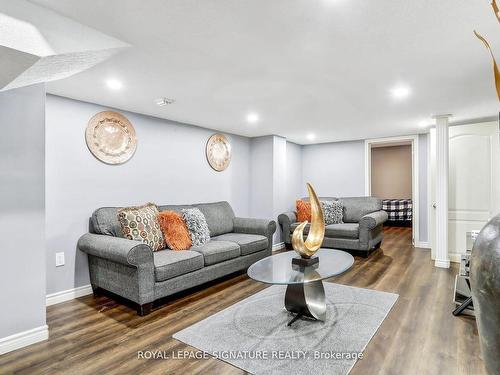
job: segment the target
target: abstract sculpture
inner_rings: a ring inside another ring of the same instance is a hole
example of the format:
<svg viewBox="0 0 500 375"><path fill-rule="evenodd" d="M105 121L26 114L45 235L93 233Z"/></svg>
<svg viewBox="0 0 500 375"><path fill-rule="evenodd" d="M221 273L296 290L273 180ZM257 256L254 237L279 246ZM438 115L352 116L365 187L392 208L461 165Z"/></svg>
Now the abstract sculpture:
<svg viewBox="0 0 500 375"><path fill-rule="evenodd" d="M492 59L493 65L493 72L496 89L498 99L500 102L500 72L497 64L492 50L488 42L484 37L474 30L475 36L483 43L490 53ZM496 0L492 0L491 5L496 18L500 24L500 11L498 5L496 4Z"/></svg>
<svg viewBox="0 0 500 375"><path fill-rule="evenodd" d="M311 208L311 224L307 238L305 241L303 232L308 222L307 220L301 223L294 231L292 237L292 248L304 259L310 259L318 250L321 246L323 242L325 230L325 226L323 212L321 204L314 190L308 182L307 186Z"/></svg>
<svg viewBox="0 0 500 375"><path fill-rule="evenodd" d="M490 220L483 228L479 234L474 244L471 256L470 265L471 263L470 275L473 303L478 326L482 352L486 369L489 374L500 374L500 214Z"/></svg>

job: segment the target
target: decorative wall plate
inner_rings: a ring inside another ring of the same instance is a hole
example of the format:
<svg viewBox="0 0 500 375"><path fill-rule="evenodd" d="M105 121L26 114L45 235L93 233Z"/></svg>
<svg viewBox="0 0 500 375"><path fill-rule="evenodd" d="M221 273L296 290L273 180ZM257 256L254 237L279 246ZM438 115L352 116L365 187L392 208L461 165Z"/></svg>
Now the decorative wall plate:
<svg viewBox="0 0 500 375"><path fill-rule="evenodd" d="M129 160L133 155L137 147L137 143L135 129L126 117L119 113L110 111L106 111L98 113L91 118L86 129L86 142L90 151L96 158L105 163L110 164L120 164Z"/></svg>
<svg viewBox="0 0 500 375"><path fill-rule="evenodd" d="M229 165L231 158L231 146L229 142L223 134L217 133L210 137L207 143L206 148L206 155L208 162L213 169L220 172L226 169Z"/></svg>

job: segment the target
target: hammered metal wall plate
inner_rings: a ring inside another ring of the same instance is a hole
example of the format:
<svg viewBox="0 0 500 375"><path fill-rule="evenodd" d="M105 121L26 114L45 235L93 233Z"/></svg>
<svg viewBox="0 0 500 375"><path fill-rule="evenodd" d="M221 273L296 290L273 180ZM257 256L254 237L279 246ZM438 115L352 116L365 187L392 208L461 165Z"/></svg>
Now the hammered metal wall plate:
<svg viewBox="0 0 500 375"><path fill-rule="evenodd" d="M213 169L220 172L226 169L229 165L231 158L231 146L229 142L223 134L217 133L210 137L207 143L206 148L206 155L208 162Z"/></svg>
<svg viewBox="0 0 500 375"><path fill-rule="evenodd" d="M135 129L126 117L119 113L110 111L105 111L96 114L90 120L87 126L85 135L87 145L91 153L99 160L107 164L122 164L129 160L133 155L136 150L137 144Z"/></svg>

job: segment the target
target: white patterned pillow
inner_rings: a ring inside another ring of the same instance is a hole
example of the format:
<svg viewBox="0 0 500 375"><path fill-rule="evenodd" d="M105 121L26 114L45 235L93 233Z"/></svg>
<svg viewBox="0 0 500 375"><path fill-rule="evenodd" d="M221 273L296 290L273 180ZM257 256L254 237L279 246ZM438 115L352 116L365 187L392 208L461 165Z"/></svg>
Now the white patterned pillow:
<svg viewBox="0 0 500 375"><path fill-rule="evenodd" d="M340 200L334 200L332 201L322 201L322 206L324 214L325 225L336 224L343 223L343 202Z"/></svg>
<svg viewBox="0 0 500 375"><path fill-rule="evenodd" d="M182 209L182 217L186 224L190 234L192 242L192 246L198 246L202 245L206 243L210 240L210 232L207 224L206 219L202 212L197 208L191 208L187 209Z"/></svg>

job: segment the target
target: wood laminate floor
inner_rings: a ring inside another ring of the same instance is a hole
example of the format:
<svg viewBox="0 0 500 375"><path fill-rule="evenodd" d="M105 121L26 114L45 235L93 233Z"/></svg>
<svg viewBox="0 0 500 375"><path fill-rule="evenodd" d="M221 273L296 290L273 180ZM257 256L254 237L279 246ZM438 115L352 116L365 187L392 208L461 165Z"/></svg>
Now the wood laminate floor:
<svg viewBox="0 0 500 375"><path fill-rule="evenodd" d="M176 332L261 290L267 286L251 280L243 273L175 297L146 317L139 317L134 310L104 296L96 298L88 296L47 308L47 320L50 332L50 340L0 356L0 374L36 374L244 374L241 370L217 359L152 360L138 359L138 351L155 350L167 351L195 350L171 337ZM475 320L470 317L454 317L450 314L454 306L452 300L454 277L458 269L456 263L449 269L434 268L428 250L413 248L410 243L411 230L407 228L387 228L382 246L367 259L357 257L353 268L344 274L328 281L359 287L398 293L399 299L364 352L364 358L357 363L350 374L470 374L477 375L485 373L480 356L478 334Z"/></svg>

